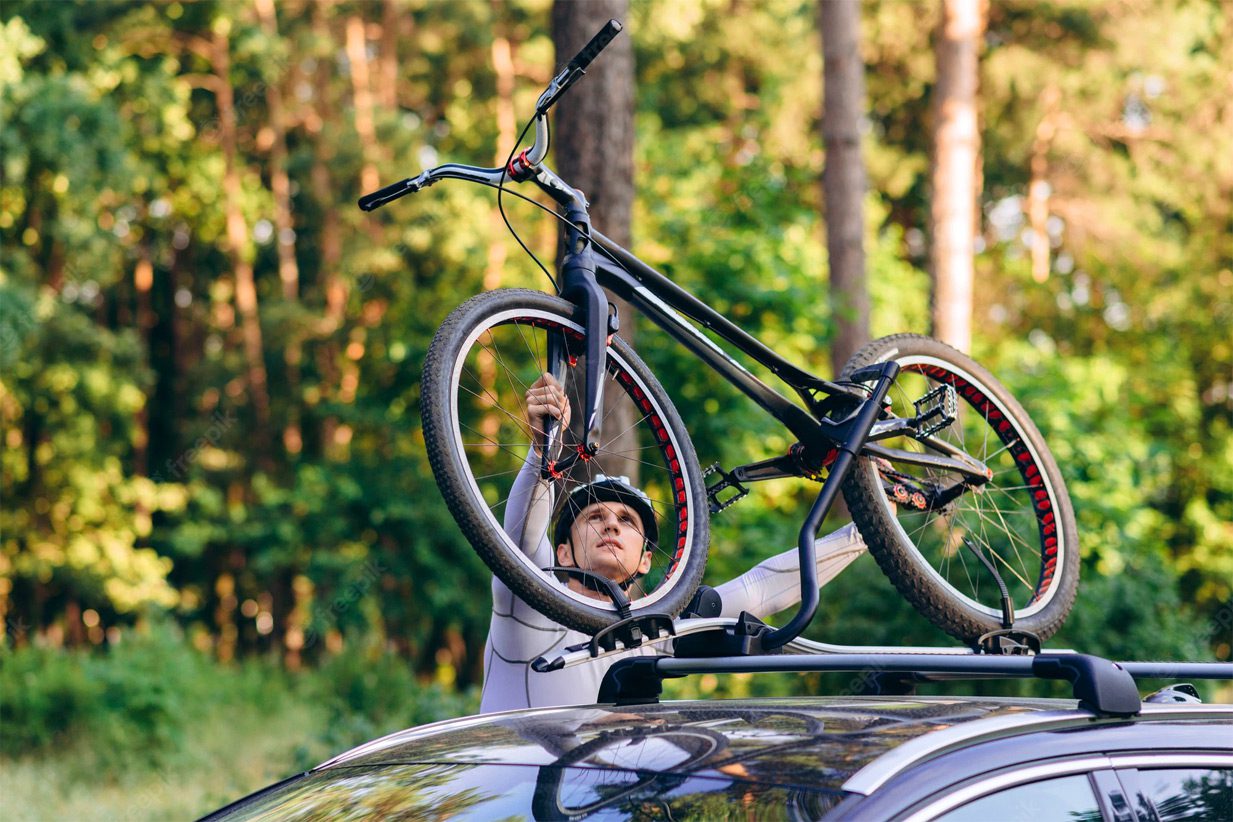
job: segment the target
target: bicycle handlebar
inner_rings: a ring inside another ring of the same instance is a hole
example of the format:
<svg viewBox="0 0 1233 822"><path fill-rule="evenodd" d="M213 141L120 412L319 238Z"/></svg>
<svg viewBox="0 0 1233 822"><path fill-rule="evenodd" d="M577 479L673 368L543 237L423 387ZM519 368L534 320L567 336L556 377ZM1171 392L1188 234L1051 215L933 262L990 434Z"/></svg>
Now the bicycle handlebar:
<svg viewBox="0 0 1233 822"><path fill-rule="evenodd" d="M358 201L358 205L361 210L368 212L408 194L414 193L423 187L422 175L416 178L407 178L394 184L388 185L374 192L362 196Z"/></svg>
<svg viewBox="0 0 1233 822"><path fill-rule="evenodd" d="M536 170L548 152L549 130L546 113L573 83L583 76L586 68L615 37L623 28L619 21L611 18L606 25L572 58L566 66L551 82L537 101L535 117L535 138L531 148L521 154L516 162L527 170ZM367 213L399 198L416 192L444 178L453 177L496 186L514 177L506 168L486 168L456 164L447 164L426 171L413 178L408 178L362 196L358 201L359 208Z"/></svg>
<svg viewBox="0 0 1233 822"><path fill-rule="evenodd" d="M611 19L576 56L568 64L580 69L585 69L614 38L623 28L620 22L615 19Z"/></svg>
<svg viewBox="0 0 1233 822"><path fill-rule="evenodd" d="M577 53L553 80L537 101L536 108L536 117L542 117L573 83L583 76L586 68L615 37L622 29L620 22L611 18L608 23Z"/></svg>

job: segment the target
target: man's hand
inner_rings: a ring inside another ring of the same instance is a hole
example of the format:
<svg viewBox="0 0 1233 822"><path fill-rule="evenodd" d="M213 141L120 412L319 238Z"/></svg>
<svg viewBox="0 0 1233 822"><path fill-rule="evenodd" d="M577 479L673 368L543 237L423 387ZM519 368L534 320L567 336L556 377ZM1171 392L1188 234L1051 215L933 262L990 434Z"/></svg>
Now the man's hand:
<svg viewBox="0 0 1233 822"><path fill-rule="evenodd" d="M571 416L570 404L561 385L551 374L545 373L526 391L526 416L528 424L533 433L533 444L538 455L544 442L549 418L559 419L562 428L568 427Z"/></svg>

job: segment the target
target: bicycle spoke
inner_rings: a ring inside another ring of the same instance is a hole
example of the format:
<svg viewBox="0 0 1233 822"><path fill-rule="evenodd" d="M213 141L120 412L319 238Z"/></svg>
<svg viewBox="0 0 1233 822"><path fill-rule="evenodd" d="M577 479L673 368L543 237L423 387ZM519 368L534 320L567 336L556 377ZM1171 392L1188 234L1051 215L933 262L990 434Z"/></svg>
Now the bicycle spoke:
<svg viewBox="0 0 1233 822"><path fill-rule="evenodd" d="M1009 527L1005 522L1005 520L999 517L1002 524L1001 533L1005 535L1010 546L1014 550L1019 563L1018 567L1026 569L1028 566L1024 564L1017 542L1023 542L1025 547L1027 547L1027 543L1017 536ZM983 522L992 523L993 520L983 515L983 512L977 512ZM1034 590L1034 585L1028 582L1020 575L1020 580L1030 589ZM1014 569L1010 565L1005 559L999 556L1006 565L1015 573ZM992 541L987 541L991 552L994 552Z"/></svg>
<svg viewBox="0 0 1233 822"><path fill-rule="evenodd" d="M504 407L500 400L483 386L483 381L465 366L462 371L481 387L482 393L460 383L459 387L477 399L482 400L486 399L490 402L484 406L486 409L498 411L514 422L525 433L530 434L530 428L525 423L525 419L516 416Z"/></svg>

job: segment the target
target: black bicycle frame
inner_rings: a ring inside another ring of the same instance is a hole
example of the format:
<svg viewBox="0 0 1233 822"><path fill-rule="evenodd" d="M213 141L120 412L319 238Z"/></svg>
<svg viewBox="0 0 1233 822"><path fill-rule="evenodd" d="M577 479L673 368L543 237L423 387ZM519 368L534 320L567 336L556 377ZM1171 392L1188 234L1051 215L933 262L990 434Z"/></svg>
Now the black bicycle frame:
<svg viewBox="0 0 1233 822"><path fill-rule="evenodd" d="M838 435L835 424L815 416L768 386L697 329L681 318L682 314L698 323L769 369L795 390L810 409L817 413L821 406L811 392L820 391L831 396L849 398L855 404L867 399L867 392L824 380L790 363L697 298L599 232L592 231L592 240L618 262L596 255L596 278L599 283L629 303L783 424L805 445L816 444L820 435L832 442Z"/></svg>
<svg viewBox="0 0 1233 822"><path fill-rule="evenodd" d="M602 234L591 229L583 197L552 174L541 172L536 182L570 210L566 233L568 253L562 267L561 294L584 309L588 351L608 338L607 313L597 310L601 285L626 300L793 432L803 447L803 462L784 457L762 463L769 476L815 475L820 472L824 454L828 473L798 537L801 601L797 612L786 626L759 634L757 642L763 652L774 651L796 638L811 621L819 601L814 544L823 521L881 412L883 401L900 368L893 360L852 375L855 382L877 379L872 392L825 381L789 363L747 333ZM812 414L770 388L679 315L685 314L767 367L798 392ZM589 417L597 401L596 386L592 384L598 364L588 360L585 399ZM598 421L588 420L587 449L598 439ZM590 245L596 244L609 255L595 254ZM821 403L814 397L815 390L828 395ZM549 468L545 448L545 471Z"/></svg>

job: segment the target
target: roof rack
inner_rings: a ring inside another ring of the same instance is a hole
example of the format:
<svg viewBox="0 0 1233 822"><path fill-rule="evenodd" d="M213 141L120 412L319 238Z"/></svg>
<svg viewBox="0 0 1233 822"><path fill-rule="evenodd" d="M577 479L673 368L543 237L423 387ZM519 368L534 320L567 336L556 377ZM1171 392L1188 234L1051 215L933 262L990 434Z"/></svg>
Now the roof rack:
<svg viewBox="0 0 1233 822"><path fill-rule="evenodd" d="M999 677L1068 680L1081 707L1105 716L1131 716L1139 713L1142 705L1135 678L1233 679L1233 663L1141 662L1114 662L1098 656L1076 653L1044 653L1028 656L974 655L968 656L910 653L843 653L807 655L762 655L706 658L634 657L620 660L609 669L601 685L598 702L625 705L659 702L663 679L703 673L780 672L864 672L876 675L901 674L919 682L940 679Z"/></svg>

